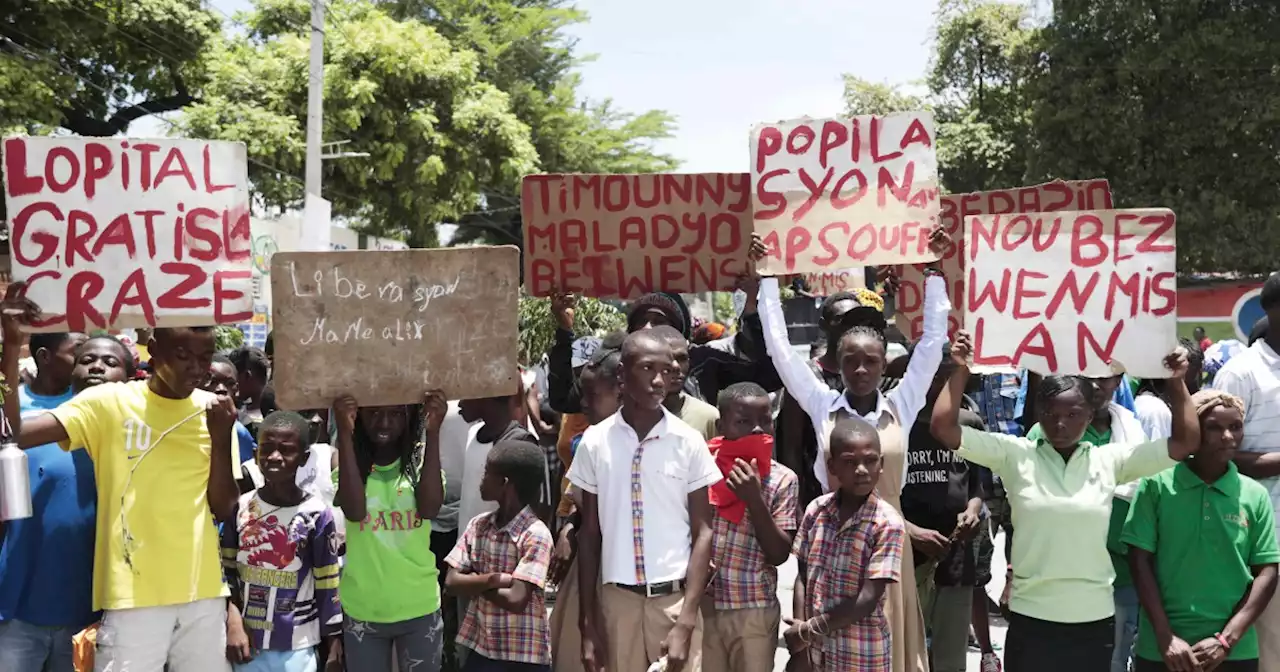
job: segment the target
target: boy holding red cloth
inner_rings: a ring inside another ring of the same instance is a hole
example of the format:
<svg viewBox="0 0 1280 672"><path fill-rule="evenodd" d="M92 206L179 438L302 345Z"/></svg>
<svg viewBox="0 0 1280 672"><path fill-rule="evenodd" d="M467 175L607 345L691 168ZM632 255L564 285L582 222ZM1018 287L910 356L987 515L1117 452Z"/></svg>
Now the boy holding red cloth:
<svg viewBox="0 0 1280 672"><path fill-rule="evenodd" d="M720 435L707 443L725 479L710 488L709 498L715 509L712 559L716 571L704 609L703 672L772 672L781 616L777 595L777 567L789 558L793 534L797 528L799 480L794 472L773 460L772 414L768 392L754 383L737 383L723 390L718 397Z"/></svg>

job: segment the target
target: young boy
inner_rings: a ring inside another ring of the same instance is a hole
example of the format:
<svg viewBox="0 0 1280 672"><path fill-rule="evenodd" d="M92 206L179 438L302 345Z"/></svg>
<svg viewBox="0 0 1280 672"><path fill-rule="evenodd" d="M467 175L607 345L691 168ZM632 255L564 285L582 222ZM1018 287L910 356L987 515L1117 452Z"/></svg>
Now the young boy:
<svg viewBox="0 0 1280 672"><path fill-rule="evenodd" d="M449 591L471 598L458 634L458 642L470 650L463 668L464 672L549 672L552 658L544 594L553 538L549 530L530 507L538 501L544 479L544 450L530 441L503 440L489 453L480 487L483 500L498 503L498 510L475 517L445 561L450 567L445 586Z"/></svg>
<svg viewBox="0 0 1280 672"><path fill-rule="evenodd" d="M582 490L579 542L580 624L583 635L582 657L587 670L643 670L666 655L670 672L700 667L702 625L698 607L708 585L712 537L708 488L723 479L700 434L662 408L668 390L666 382L675 370L671 347L648 330L632 332L622 344L621 409L617 414L585 431L569 473L571 483Z"/></svg>
<svg viewBox="0 0 1280 672"><path fill-rule="evenodd" d="M687 393L684 388L690 371L689 343L683 334L670 325L652 327L653 334L665 341L672 350L672 355L675 367L671 376L667 381L667 396L664 402L664 407L702 435L705 440L709 440L717 435L717 423L719 416L717 408Z"/></svg>
<svg viewBox="0 0 1280 672"><path fill-rule="evenodd" d="M266 416L259 428L260 445L255 459L265 481L261 487L239 498L234 524L223 527L222 542L223 563L235 608L228 617L228 651L237 672L288 672L317 668L317 649L324 637L330 640L328 657L334 664L341 659L342 612L338 600L338 537L331 507L297 485L297 472L308 452L310 434L308 421L297 413L278 411Z"/></svg>
<svg viewBox="0 0 1280 672"><path fill-rule="evenodd" d="M236 366L228 356L218 353L213 356L208 374L200 389L231 399L239 407L239 374ZM257 445L254 434L238 419L235 424L237 448L233 453L236 457L233 466L233 470L239 480L239 485L242 493L248 492L261 485L251 480L251 475L243 472L242 465L248 462L253 462Z"/></svg>
<svg viewBox="0 0 1280 672"><path fill-rule="evenodd" d="M581 657L581 634L579 628L579 594L576 561L578 532L581 527L580 507L581 493L575 486L567 486L562 504L566 517L561 527L553 554L549 577L550 582L557 586L556 603L550 621L555 672L581 672L583 668ZM609 336L592 355L582 369L578 380L583 414L590 425L597 424L614 415L620 406L620 389L618 377L621 359L620 346L625 333L611 345ZM572 439L568 456L570 464L583 435L579 434Z"/></svg>
<svg viewBox="0 0 1280 672"><path fill-rule="evenodd" d="M799 571L793 607L798 620L791 620L784 637L793 657L791 669L819 672L886 672L891 670L891 642L883 605L887 585L900 580L905 527L900 514L873 493L883 465L877 429L861 418L845 417L832 429L828 472L837 477L840 489L811 502L802 518L794 546Z"/></svg>
<svg viewBox="0 0 1280 672"><path fill-rule="evenodd" d="M1223 672L1253 672L1259 669L1259 638L1253 626L1275 593L1280 555L1274 531L1274 513L1266 488L1238 472L1233 460L1244 431L1245 402L1222 391L1204 390L1191 397L1201 424L1201 445L1192 458L1157 475L1142 480L1121 533L1121 541L1129 546L1128 558L1142 610L1136 649L1135 672L1170 670L1219 670Z"/></svg>
<svg viewBox="0 0 1280 672"><path fill-rule="evenodd" d="M718 401L720 435L708 444L725 481L711 487L710 501L715 506L713 556L716 572L711 584L713 608L703 610L705 626L703 666L704 672L772 672L781 613L777 595L777 567L790 557L792 538L797 526L799 482L795 473L773 460L772 413L768 392L754 383L735 383L720 393Z"/></svg>
<svg viewBox="0 0 1280 672"><path fill-rule="evenodd" d="M67 451L82 445L94 463L98 493L97 529L94 556L94 608L105 610L97 641L96 668L158 670L167 663L171 672L226 670L226 589L219 569L218 540L213 521L228 521L234 513L238 493L230 465L235 411L231 401L197 389L207 374L215 348L212 327L156 328L150 348L155 375L146 381L94 386L48 413L25 420L17 438L20 446L29 447L57 442ZM25 321L38 314L36 306L28 306Z"/></svg>

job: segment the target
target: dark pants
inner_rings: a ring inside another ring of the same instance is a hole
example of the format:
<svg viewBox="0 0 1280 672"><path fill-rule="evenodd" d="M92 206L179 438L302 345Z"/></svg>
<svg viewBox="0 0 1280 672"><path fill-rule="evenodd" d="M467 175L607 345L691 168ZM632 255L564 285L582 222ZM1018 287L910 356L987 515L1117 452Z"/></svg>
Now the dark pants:
<svg viewBox="0 0 1280 672"><path fill-rule="evenodd" d="M1226 660L1215 669L1219 672L1257 672L1259 668L1259 662L1257 658L1250 660ZM1168 669L1162 661L1158 662L1135 658L1135 672L1167 672Z"/></svg>
<svg viewBox="0 0 1280 672"><path fill-rule="evenodd" d="M1056 623L1011 613L1005 646L1005 672L1109 672L1115 636L1113 618L1087 623Z"/></svg>
<svg viewBox="0 0 1280 672"><path fill-rule="evenodd" d="M462 672L551 672L551 666L536 664L489 659L472 651L468 653Z"/></svg>
<svg viewBox="0 0 1280 672"><path fill-rule="evenodd" d="M458 672L459 666L455 640L458 632L460 621L457 611L457 600L451 595L445 595L444 584L449 568L444 560L452 550L458 538L458 532L455 530L446 532L433 531L431 535L431 550L435 556L438 570L441 599L441 614L444 625L444 637L441 666L442 672Z"/></svg>

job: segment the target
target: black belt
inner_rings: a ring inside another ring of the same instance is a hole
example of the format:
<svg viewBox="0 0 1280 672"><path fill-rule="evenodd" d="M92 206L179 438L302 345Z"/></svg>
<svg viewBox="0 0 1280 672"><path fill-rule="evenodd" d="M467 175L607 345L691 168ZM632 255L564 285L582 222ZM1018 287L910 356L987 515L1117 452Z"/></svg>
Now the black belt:
<svg viewBox="0 0 1280 672"><path fill-rule="evenodd" d="M650 598L667 596L682 592L685 586L685 579L642 585L613 584L617 587Z"/></svg>

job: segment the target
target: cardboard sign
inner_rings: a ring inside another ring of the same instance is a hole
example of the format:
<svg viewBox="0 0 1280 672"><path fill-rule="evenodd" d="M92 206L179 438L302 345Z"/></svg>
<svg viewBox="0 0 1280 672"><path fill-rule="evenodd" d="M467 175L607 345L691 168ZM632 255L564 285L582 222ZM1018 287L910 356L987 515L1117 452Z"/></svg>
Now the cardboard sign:
<svg viewBox="0 0 1280 672"><path fill-rule="evenodd" d="M1177 347L1177 298L1175 256L1175 215L1165 208L1009 215L982 215L966 218L966 256L968 268L966 328L974 337L974 368L988 371L1024 368L1043 374L1073 374L1104 378L1124 371L1139 378L1165 378L1170 375L1162 360Z"/></svg>
<svg viewBox="0 0 1280 672"><path fill-rule="evenodd" d="M883 116L861 116L850 119L800 120L757 126L751 136L752 187L755 231L761 235L770 253L758 265L762 275L820 272L859 266L913 263L937 259L928 246L929 233L938 218L938 179L934 143L934 121L928 112L910 112Z"/></svg>
<svg viewBox="0 0 1280 672"><path fill-rule="evenodd" d="M14 279L28 282L27 296L39 305L43 314L33 325L37 331L82 331L131 327L191 326L242 322L251 316L251 253L249 199L245 146L241 143L177 140L104 139L75 137L10 137L3 144L5 191Z"/></svg>
<svg viewBox="0 0 1280 672"><path fill-rule="evenodd" d="M512 246L388 251L282 252L273 255L271 273L275 354L274 377L280 407L290 409L324 408L341 395L351 393L362 406L420 403L426 391L440 388L452 399L482 398L517 393L517 297L519 285L519 250Z"/></svg>
<svg viewBox="0 0 1280 672"><path fill-rule="evenodd" d="M748 175L740 173L609 175L533 175L523 178L522 193L526 290L533 296L547 296L558 289L600 298L634 298L653 291L688 293L733 290L739 276L747 270L751 236L750 189Z"/></svg>
<svg viewBox="0 0 1280 672"><path fill-rule="evenodd" d="M965 266L963 221L972 215L1068 211L1107 210L1114 207L1107 179L1093 179L1078 181L1055 181L1033 186L974 193L943 195L940 200L939 222L952 237L954 245L939 260L939 266L944 274L953 308L949 320L949 334L953 335L964 322ZM895 304L895 318L898 328L911 339L918 339L923 333L922 317L924 281L923 264L901 267L900 285Z"/></svg>
<svg viewBox="0 0 1280 672"><path fill-rule="evenodd" d="M820 273L809 273L802 275L811 295L817 297L827 297L838 293L866 287L865 272L864 268L851 268Z"/></svg>

